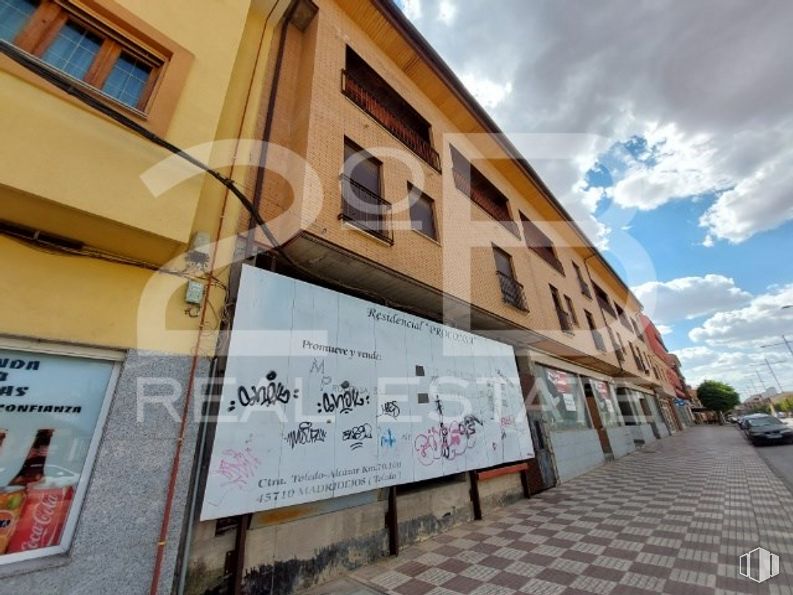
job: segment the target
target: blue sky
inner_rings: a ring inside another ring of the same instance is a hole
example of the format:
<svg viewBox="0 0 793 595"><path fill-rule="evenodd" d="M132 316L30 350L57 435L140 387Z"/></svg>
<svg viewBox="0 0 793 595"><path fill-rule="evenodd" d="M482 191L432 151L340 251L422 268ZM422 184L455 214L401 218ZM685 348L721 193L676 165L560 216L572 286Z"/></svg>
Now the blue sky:
<svg viewBox="0 0 793 595"><path fill-rule="evenodd" d="M793 340L793 309L780 309L793 301L793 120L788 98L793 95L793 75L787 59L793 52L789 31L793 24L793 3L769 1L760 6L738 0L699 0L693 4L666 0L627 4L619 0L575 4L545 0L500 0L498 11L486 0L398 0L398 4L526 156L558 198L604 252L662 330L666 344L681 357L688 380L695 385L705 377L730 381L746 396L758 386L758 368L767 387L775 384L765 365L766 356L773 363L783 389L793 390L793 358L782 345L767 349L760 346L780 342L784 332ZM541 158L543 141L562 133L572 146L568 158Z"/></svg>

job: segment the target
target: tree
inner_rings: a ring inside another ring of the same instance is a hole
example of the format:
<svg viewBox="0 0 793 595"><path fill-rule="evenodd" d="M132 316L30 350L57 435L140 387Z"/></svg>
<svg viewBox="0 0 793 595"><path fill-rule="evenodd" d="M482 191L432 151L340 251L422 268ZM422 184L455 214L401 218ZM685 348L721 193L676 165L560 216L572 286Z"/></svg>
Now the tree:
<svg viewBox="0 0 793 595"><path fill-rule="evenodd" d="M732 386L722 382L709 380L704 380L697 388L697 397L705 408L720 412L722 414L735 408L740 402L739 395Z"/></svg>

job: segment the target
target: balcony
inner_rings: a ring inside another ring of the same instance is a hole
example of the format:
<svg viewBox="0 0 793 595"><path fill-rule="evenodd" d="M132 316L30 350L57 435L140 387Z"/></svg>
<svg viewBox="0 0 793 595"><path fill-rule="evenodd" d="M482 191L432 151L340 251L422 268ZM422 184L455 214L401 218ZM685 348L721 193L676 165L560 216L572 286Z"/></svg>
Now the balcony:
<svg viewBox="0 0 793 595"><path fill-rule="evenodd" d="M497 271L501 289L502 295L504 302L526 312L528 312L523 285L511 277L499 271Z"/></svg>
<svg viewBox="0 0 793 595"><path fill-rule="evenodd" d="M602 352L606 352L606 346L603 338L600 332L594 329L591 329L592 337L593 337L594 343L597 349Z"/></svg>
<svg viewBox="0 0 793 595"><path fill-rule="evenodd" d="M520 237L517 224L510 218L508 210L505 203L506 199L499 201L494 200L489 192L479 187L471 182L471 176L464 173L455 168L453 170L453 177L456 188L468 197L489 215L517 237Z"/></svg>
<svg viewBox="0 0 793 595"><path fill-rule="evenodd" d="M617 358L620 363L624 363L625 361L625 355L621 349L617 348L615 348L615 354Z"/></svg>
<svg viewBox="0 0 793 595"><path fill-rule="evenodd" d="M581 293L588 298L592 298L592 294L590 289L588 285L584 282L584 280L579 277L578 281L579 283Z"/></svg>
<svg viewBox="0 0 793 595"><path fill-rule="evenodd" d="M342 209L339 218L385 242L392 246L394 241L391 226L391 204L356 181L346 176L342 176Z"/></svg>
<svg viewBox="0 0 793 595"><path fill-rule="evenodd" d="M362 109L418 156L437 171L441 171L440 158L438 152L433 149L432 145L415 130L406 124L402 118L384 102L367 89L362 80L349 70L342 70L342 93Z"/></svg>

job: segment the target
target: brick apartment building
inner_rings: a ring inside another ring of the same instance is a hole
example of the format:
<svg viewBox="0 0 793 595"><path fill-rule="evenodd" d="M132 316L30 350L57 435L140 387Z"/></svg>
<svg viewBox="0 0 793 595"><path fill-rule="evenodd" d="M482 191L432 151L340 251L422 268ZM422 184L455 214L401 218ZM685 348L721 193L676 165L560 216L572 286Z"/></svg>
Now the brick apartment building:
<svg viewBox="0 0 793 595"><path fill-rule="evenodd" d="M546 489L682 428L668 401L676 395L676 377L666 350L656 350L641 304L505 136L413 26L389 0L301 0L284 21L268 63L269 79L262 89L261 137L268 142L263 169L252 171L247 186L277 242L243 217L237 243L238 259L261 269L511 345L526 402L534 456L529 462L529 490ZM188 586L199 593L228 581L254 592L287 593L387 554L393 544L383 517L391 517L404 544L473 518L471 473L453 473L431 480L246 514L194 523L187 548ZM483 508L497 506L523 496L520 474L504 474L478 486ZM207 454L200 464L199 486L212 472ZM203 452L213 451L211 429Z"/></svg>

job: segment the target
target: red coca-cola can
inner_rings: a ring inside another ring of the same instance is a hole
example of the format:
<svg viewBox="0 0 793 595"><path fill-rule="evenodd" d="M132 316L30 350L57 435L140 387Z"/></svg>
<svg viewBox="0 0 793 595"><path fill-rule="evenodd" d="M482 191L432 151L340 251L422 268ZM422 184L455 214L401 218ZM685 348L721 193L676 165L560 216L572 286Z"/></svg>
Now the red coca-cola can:
<svg viewBox="0 0 793 595"><path fill-rule="evenodd" d="M11 553L38 549L57 545L60 541L74 495L74 487L73 480L69 479L70 484L63 481L46 479L28 485L24 507L8 546L6 553Z"/></svg>

